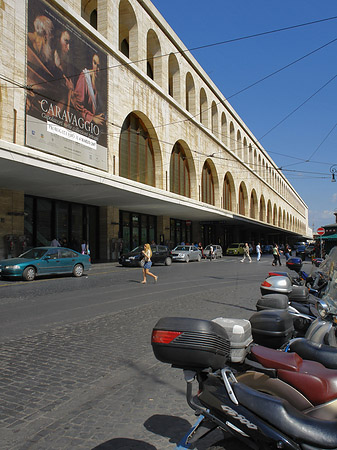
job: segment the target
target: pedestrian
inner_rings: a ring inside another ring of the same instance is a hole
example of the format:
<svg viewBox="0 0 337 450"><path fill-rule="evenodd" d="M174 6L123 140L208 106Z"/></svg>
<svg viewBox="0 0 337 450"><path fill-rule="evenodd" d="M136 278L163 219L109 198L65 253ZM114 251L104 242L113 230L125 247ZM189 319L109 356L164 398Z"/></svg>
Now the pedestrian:
<svg viewBox="0 0 337 450"><path fill-rule="evenodd" d="M87 245L85 241L83 239L81 246L81 253L82 255L87 254Z"/></svg>
<svg viewBox="0 0 337 450"><path fill-rule="evenodd" d="M261 258L261 254L262 254L260 243L259 242L256 246L257 257L257 261L259 262Z"/></svg>
<svg viewBox="0 0 337 450"><path fill-rule="evenodd" d="M214 253L214 249L212 244L210 244L209 257L210 255L210 262L212 262L213 257Z"/></svg>
<svg viewBox="0 0 337 450"><path fill-rule="evenodd" d="M200 241L198 244L198 248L201 252L202 256L202 258L204 258L204 254L202 244Z"/></svg>
<svg viewBox="0 0 337 450"><path fill-rule="evenodd" d="M273 249L273 260L272 265L275 266L276 266L278 262L280 266L282 265L280 259L280 255L278 247L279 246L275 243L274 242Z"/></svg>
<svg viewBox="0 0 337 450"><path fill-rule="evenodd" d="M58 238L54 238L51 242L50 246L55 247L61 247L61 245L57 239Z"/></svg>
<svg viewBox="0 0 337 450"><path fill-rule="evenodd" d="M252 261L250 255L250 251L248 243L245 243L243 250L244 250L243 259L242 258L241 262L244 262L246 258L247 257L249 261L250 264Z"/></svg>
<svg viewBox="0 0 337 450"><path fill-rule="evenodd" d="M287 262L290 257L291 253L291 249L288 244L286 244L284 250L284 254L285 256Z"/></svg>
<svg viewBox="0 0 337 450"><path fill-rule="evenodd" d="M152 252L150 244L149 245L148 243L144 245L144 251L143 249L142 253L144 256L144 260L145 260L143 268L143 281L141 281L141 284L146 284L147 280L146 279L147 275L149 275L154 278L154 281L157 282L158 277L153 274L149 271L152 265L151 259L152 255Z"/></svg>

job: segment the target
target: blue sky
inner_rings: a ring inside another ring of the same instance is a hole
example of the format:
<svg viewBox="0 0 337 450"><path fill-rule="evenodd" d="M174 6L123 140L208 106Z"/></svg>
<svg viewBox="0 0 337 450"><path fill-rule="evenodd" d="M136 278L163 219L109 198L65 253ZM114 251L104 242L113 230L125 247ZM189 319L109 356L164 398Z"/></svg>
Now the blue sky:
<svg viewBox="0 0 337 450"><path fill-rule="evenodd" d="M315 24L193 51L194 56L277 164L308 206L309 210L309 226L315 229L323 225L333 223L335 219L333 212L337 211L337 183L331 183L330 167L335 164L337 169L337 19ZM337 0L285 0L278 2L271 0L243 0L239 1L213 0L207 2L199 0L153 0L152 2L188 49L337 16ZM239 94L234 94L298 59L334 40L336 40L318 51Z"/></svg>

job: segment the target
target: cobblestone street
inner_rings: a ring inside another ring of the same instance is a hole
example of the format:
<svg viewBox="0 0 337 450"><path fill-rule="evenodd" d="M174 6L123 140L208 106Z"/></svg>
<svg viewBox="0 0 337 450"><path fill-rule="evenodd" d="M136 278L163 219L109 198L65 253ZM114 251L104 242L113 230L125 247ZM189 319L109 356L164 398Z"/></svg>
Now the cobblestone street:
<svg viewBox="0 0 337 450"><path fill-rule="evenodd" d="M181 371L158 362L153 356L150 343L151 330L159 317L166 316L184 316L210 318L221 316L247 318L252 314L259 291L259 283L269 268L264 264L241 265L236 259L233 264L223 260L211 264L204 262L192 265L175 265L168 269L164 267L156 268L161 280L158 285L136 286L137 289L147 289L146 302L136 300L133 306L113 313L97 315L89 319L63 325L51 326L46 330L15 338L4 339L0 347L1 369L0 387L1 409L0 421L1 425L2 447L8 450L41 449L154 449L163 450L173 448L188 430L195 418L185 401L185 384ZM189 282L183 287L178 287L182 269ZM114 282L127 283L117 271ZM172 285L168 277L173 275L178 282ZM250 279L251 287L243 283L244 276ZM100 290L94 286L93 290L99 299ZM105 277L105 273L98 273L89 276ZM27 289L28 284L22 284L22 290Z"/></svg>

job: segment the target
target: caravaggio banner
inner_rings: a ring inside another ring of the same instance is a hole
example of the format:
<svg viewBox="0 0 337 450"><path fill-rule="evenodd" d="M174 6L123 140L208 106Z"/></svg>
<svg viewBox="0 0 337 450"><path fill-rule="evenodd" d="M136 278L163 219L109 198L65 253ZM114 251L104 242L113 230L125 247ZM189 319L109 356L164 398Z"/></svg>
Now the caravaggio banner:
<svg viewBox="0 0 337 450"><path fill-rule="evenodd" d="M55 9L41 0L28 0L27 51L27 79L26 120L26 144L31 147L107 171L107 55L88 37Z"/></svg>

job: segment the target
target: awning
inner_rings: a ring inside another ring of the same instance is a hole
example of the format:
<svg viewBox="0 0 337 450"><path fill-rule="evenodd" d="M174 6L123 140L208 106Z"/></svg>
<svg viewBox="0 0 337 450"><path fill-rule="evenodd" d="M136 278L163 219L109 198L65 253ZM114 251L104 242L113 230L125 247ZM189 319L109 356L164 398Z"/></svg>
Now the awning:
<svg viewBox="0 0 337 450"><path fill-rule="evenodd" d="M337 233L334 234L326 236L322 236L322 239L327 240L337 240Z"/></svg>

